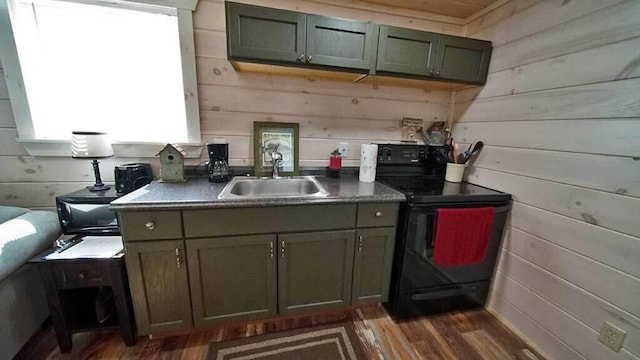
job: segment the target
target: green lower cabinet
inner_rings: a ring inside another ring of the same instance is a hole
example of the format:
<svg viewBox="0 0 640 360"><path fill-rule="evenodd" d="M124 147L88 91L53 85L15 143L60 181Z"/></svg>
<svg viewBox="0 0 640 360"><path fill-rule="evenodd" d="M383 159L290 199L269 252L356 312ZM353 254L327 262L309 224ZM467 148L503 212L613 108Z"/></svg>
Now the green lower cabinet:
<svg viewBox="0 0 640 360"><path fill-rule="evenodd" d="M128 275L138 331L138 335L167 331L183 329L192 327L191 302L188 281L187 265L184 260L184 240L171 240L169 241L148 241L126 244L126 259Z"/></svg>
<svg viewBox="0 0 640 360"><path fill-rule="evenodd" d="M276 235L242 236L187 240L187 249L194 322L197 327L216 323L269 317L277 314Z"/></svg>
<svg viewBox="0 0 640 360"><path fill-rule="evenodd" d="M348 306L351 302L351 287L355 230L341 231L313 232L278 235L278 248L279 254L278 263L278 298L280 314L289 314Z"/></svg>
<svg viewBox="0 0 640 360"><path fill-rule="evenodd" d="M384 302L388 300L389 287L395 242L396 227L380 227L382 228L359 229L356 235L353 275L352 298L352 304L373 303Z"/></svg>

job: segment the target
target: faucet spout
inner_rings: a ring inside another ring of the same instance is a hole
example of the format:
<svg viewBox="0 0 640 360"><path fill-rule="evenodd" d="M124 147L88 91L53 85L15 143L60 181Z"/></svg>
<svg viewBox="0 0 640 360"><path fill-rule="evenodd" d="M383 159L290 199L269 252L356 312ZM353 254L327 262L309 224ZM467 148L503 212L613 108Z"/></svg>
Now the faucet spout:
<svg viewBox="0 0 640 360"><path fill-rule="evenodd" d="M271 162L273 165L273 170L272 177L275 178L279 178L279 167L281 167L283 162L283 155L278 150L279 144L275 145L270 153L272 159Z"/></svg>

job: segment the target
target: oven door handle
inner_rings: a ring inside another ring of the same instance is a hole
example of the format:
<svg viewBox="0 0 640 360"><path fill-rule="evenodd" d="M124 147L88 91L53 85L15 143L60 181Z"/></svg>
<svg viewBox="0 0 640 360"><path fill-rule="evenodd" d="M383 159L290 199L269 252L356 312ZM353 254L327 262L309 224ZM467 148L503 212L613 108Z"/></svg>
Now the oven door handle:
<svg viewBox="0 0 640 360"><path fill-rule="evenodd" d="M433 206L429 205L427 210L420 210L420 207L427 207L423 205L421 206L417 206L411 210L415 210L420 211L421 214L432 215L437 215L438 209L457 209L474 208L474 206L462 207L440 206ZM497 206L498 207L492 206L479 206L479 208L484 207L494 207L496 213L500 213L505 212L509 210L511 206L510 204L505 204L507 205Z"/></svg>

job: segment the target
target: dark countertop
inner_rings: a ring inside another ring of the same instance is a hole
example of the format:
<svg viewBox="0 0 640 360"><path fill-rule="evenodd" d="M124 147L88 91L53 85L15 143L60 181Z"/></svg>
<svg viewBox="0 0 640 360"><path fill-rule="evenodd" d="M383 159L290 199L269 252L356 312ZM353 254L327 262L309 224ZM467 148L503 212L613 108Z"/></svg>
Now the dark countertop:
<svg viewBox="0 0 640 360"><path fill-rule="evenodd" d="M379 182L369 183L359 182L357 177L346 176L336 179L319 176L315 176L331 195L323 198L282 198L260 199L218 199L217 197L227 183L211 183L206 177L190 178L184 183L161 183L155 181L112 202L110 208L114 210L177 209L239 207L255 207L266 206L338 203L373 202L399 202L407 200L405 195Z"/></svg>

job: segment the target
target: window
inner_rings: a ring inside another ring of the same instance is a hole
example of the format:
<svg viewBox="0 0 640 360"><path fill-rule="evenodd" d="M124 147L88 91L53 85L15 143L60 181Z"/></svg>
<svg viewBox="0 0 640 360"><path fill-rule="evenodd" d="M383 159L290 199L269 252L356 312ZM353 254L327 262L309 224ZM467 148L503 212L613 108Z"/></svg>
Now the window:
<svg viewBox="0 0 640 360"><path fill-rule="evenodd" d="M72 130L91 131L107 131L114 142L200 143L197 103L191 12L171 7L125 2L38 0L10 0L6 13L10 16L13 33L14 54L4 57L6 45L2 43L3 62L7 75L19 71L24 85L21 91L10 93L20 137L25 143L67 143ZM11 55L16 55L17 66L12 66ZM14 95L25 97L14 102ZM24 105L22 109L16 109L16 103ZM132 154L139 157L148 154Z"/></svg>

